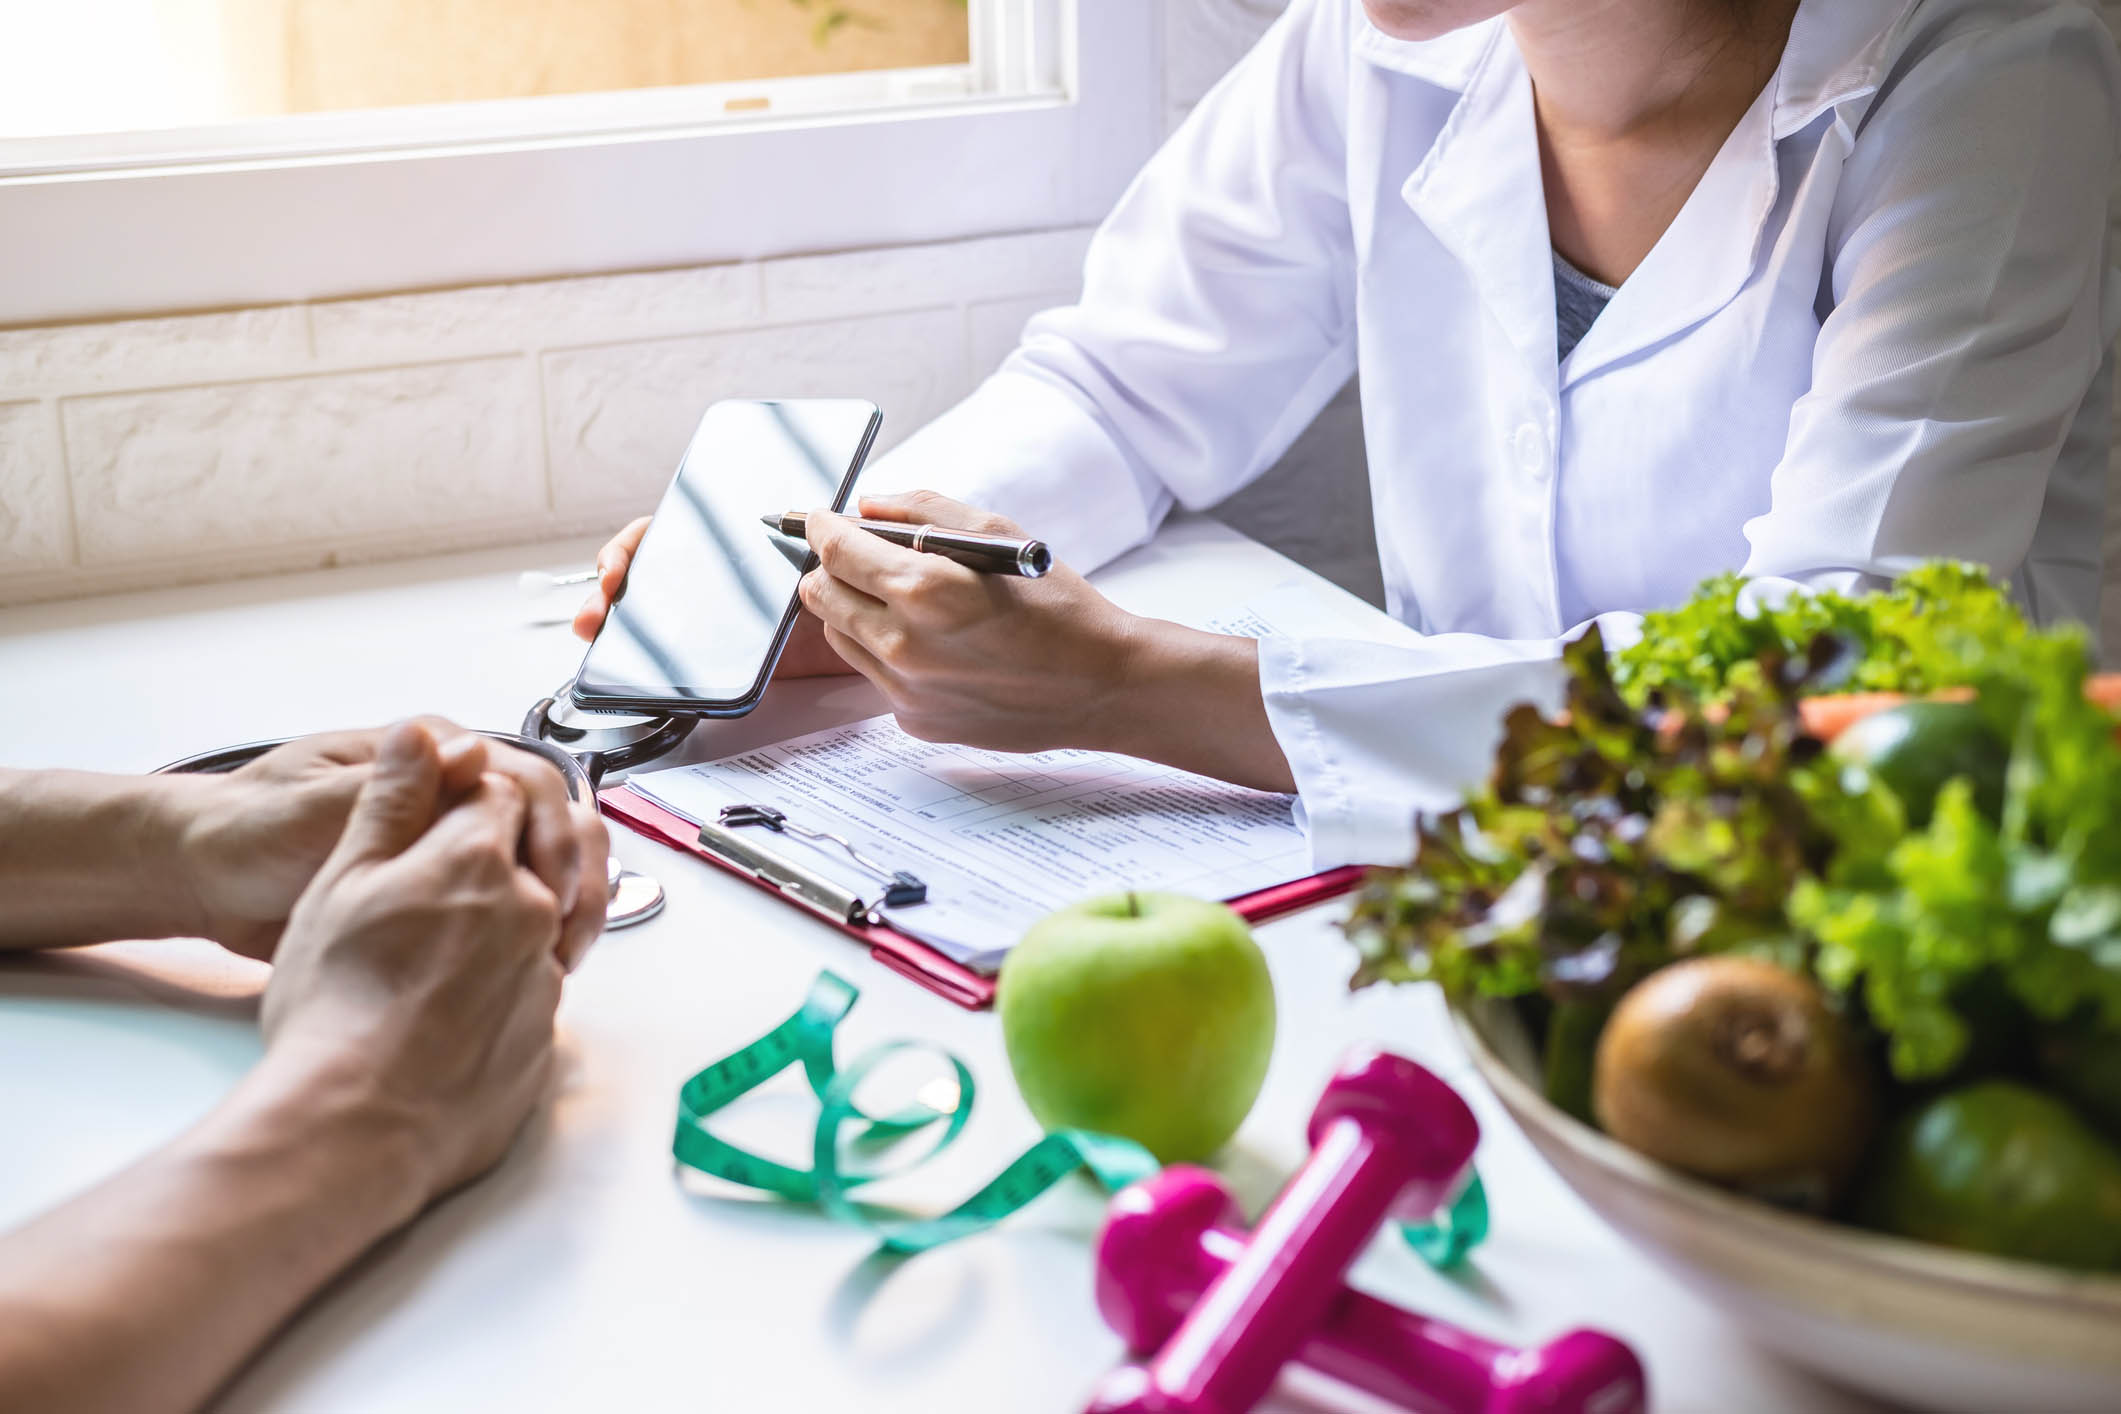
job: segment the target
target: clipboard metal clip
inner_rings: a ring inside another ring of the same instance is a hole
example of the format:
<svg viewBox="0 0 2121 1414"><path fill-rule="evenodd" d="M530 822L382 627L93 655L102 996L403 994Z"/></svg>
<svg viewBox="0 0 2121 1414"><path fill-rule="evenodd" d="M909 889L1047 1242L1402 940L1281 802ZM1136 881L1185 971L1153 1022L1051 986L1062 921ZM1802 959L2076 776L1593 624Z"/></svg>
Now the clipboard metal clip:
<svg viewBox="0 0 2121 1414"><path fill-rule="evenodd" d="M911 872L890 869L865 856L853 843L838 835L800 826L774 807L740 803L720 809L717 822L700 826L699 844L729 864L783 891L793 900L842 923L874 922L881 907L901 907L926 901L927 885ZM837 845L862 869L883 883L882 897L873 903L776 852L741 837L735 831L746 826L761 826L770 831Z"/></svg>

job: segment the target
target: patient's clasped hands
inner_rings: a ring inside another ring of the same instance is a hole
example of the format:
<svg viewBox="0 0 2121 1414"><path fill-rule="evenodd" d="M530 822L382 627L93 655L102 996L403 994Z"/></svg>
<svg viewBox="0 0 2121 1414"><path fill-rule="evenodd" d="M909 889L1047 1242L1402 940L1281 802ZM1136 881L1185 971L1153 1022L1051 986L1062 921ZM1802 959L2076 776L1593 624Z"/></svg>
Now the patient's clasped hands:
<svg viewBox="0 0 2121 1414"><path fill-rule="evenodd" d="M549 882L517 861L530 849L533 800L549 783L490 768L485 740L472 735L448 760L470 784L456 786L428 729L411 723L385 735L335 846L295 903L278 946L260 1014L270 1057L286 1053L334 1067L409 1158L407 1216L497 1161L548 1082L565 947L586 946L589 936L567 937L569 915ZM586 814L564 851L568 863L596 854L595 887L570 872L563 879L601 922L603 899L601 826ZM562 788L559 822L568 815Z"/></svg>
<svg viewBox="0 0 2121 1414"><path fill-rule="evenodd" d="M176 777L154 783L152 811L165 821L159 830L173 842L165 856L179 872L169 896L189 903L192 917L172 920L171 931L207 937L243 954L270 961L291 908L333 847L389 733L370 730L317 735L292 742L225 776ZM468 794L486 772L513 782L523 799L522 859L554 895L564 915L557 953L570 968L599 933L603 922L605 833L592 808L570 802L563 779L547 762L436 718L422 718L414 725L430 739L441 776L437 809Z"/></svg>
<svg viewBox="0 0 2121 1414"><path fill-rule="evenodd" d="M75 773L0 773L0 950L197 933L274 964L260 1007L266 1055L208 1117L163 1149L18 1231L0 1236L0 1409L173 1410L196 1406L312 1292L381 1237L497 1162L549 1087L562 980L603 926L607 837L592 800L572 801L549 763L435 719L290 743L229 776L126 778Z"/></svg>

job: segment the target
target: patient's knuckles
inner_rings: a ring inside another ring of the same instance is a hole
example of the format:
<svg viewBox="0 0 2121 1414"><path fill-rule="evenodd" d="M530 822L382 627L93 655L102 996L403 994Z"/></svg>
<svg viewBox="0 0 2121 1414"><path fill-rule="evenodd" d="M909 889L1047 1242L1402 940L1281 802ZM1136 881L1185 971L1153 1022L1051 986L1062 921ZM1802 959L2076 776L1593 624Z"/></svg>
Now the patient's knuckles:
<svg viewBox="0 0 2121 1414"><path fill-rule="evenodd" d="M510 941L532 945L540 953L549 949L559 936L563 921L556 896L529 874L519 874L509 894L505 920L513 936Z"/></svg>
<svg viewBox="0 0 2121 1414"><path fill-rule="evenodd" d="M490 903L510 886L518 869L516 838L499 825L483 823L477 830L466 830L440 855L441 870L451 897Z"/></svg>

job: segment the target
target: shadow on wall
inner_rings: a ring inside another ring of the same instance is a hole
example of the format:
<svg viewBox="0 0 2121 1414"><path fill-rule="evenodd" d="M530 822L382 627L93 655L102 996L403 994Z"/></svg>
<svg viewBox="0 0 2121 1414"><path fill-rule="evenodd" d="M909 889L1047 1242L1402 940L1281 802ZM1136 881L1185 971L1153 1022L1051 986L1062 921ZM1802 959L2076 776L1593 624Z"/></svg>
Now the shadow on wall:
<svg viewBox="0 0 2121 1414"><path fill-rule="evenodd" d="M1273 467L1249 486L1214 509L1214 514L1238 530L1265 543L1381 609L1384 598L1371 505L1357 381L1351 380Z"/></svg>

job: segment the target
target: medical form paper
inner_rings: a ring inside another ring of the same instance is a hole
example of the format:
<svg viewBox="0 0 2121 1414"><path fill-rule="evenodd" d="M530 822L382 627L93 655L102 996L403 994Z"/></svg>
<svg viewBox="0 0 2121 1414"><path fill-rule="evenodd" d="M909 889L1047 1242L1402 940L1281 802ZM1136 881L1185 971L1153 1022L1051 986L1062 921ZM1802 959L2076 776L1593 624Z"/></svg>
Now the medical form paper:
<svg viewBox="0 0 2121 1414"><path fill-rule="evenodd" d="M1018 755L919 741L883 715L708 763L635 776L629 787L695 824L714 819L724 805L752 802L783 810L794 824L842 836L880 864L913 872L929 885L926 903L885 910L891 924L967 966L991 971L1026 929L1046 913L1091 895L1129 890L1170 890L1224 900L1307 875L1308 845L1292 817L1292 797L1246 789L1124 756L1072 749ZM836 845L761 831L759 842L868 897L877 886Z"/></svg>

